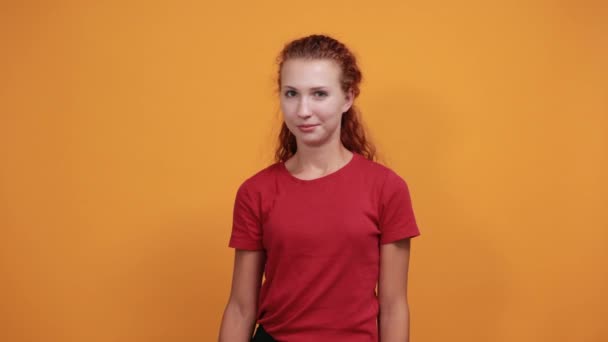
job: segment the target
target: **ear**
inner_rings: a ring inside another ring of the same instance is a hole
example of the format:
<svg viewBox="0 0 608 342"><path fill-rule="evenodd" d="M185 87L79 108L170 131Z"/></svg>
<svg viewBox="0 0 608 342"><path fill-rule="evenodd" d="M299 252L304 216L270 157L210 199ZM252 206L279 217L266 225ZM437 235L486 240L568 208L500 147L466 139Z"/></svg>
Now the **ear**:
<svg viewBox="0 0 608 342"><path fill-rule="evenodd" d="M342 109L342 113L343 113L349 110L351 107L354 101L354 94L351 88L346 92L345 99L346 102L345 102Z"/></svg>

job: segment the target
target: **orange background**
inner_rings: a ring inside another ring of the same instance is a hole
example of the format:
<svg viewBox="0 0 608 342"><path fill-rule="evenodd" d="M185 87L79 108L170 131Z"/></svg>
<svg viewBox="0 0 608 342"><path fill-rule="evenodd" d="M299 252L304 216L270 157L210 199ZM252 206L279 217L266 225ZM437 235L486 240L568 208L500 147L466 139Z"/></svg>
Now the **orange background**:
<svg viewBox="0 0 608 342"><path fill-rule="evenodd" d="M411 341L530 341L608 341L608 288L608 10L604 1L441 1L286 1L196 2L104 1L2 2L0 12L0 341L55 341L214 341L217 335L231 280L233 250L227 247L235 191L243 179L270 163L281 116L274 96L276 54L288 40L312 33L329 33L349 45L358 55L365 78L359 103L366 124L386 163L408 181L422 235L413 241L410 277Z"/></svg>

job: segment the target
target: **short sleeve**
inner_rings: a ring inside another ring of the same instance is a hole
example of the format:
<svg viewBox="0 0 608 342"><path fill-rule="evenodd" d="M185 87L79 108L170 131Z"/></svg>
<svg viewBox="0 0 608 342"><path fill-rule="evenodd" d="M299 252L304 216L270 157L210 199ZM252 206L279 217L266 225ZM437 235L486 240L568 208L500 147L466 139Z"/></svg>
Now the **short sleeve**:
<svg viewBox="0 0 608 342"><path fill-rule="evenodd" d="M232 232L229 242L229 247L240 249L253 250L258 250L263 249L261 223L259 211L258 197L251 193L249 186L246 180L238 189L234 203L233 212Z"/></svg>
<svg viewBox="0 0 608 342"><path fill-rule="evenodd" d="M408 186L404 179L392 170L388 169L387 175L382 187L380 199L380 205L379 228L381 232L380 241L381 244L387 244L401 239L414 237L420 235L419 229L416 222Z"/></svg>

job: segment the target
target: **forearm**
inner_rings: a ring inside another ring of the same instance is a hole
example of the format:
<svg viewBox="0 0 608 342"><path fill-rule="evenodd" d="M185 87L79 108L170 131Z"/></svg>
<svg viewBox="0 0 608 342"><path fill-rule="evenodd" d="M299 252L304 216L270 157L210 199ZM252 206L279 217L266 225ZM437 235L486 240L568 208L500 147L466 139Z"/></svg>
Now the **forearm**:
<svg viewBox="0 0 608 342"><path fill-rule="evenodd" d="M401 301L388 305L380 306L379 323L380 342L409 342L409 304L405 301Z"/></svg>
<svg viewBox="0 0 608 342"><path fill-rule="evenodd" d="M248 342L251 340L256 321L255 318L255 310L244 310L237 305L229 302L224 312L220 329L219 338L219 342Z"/></svg>

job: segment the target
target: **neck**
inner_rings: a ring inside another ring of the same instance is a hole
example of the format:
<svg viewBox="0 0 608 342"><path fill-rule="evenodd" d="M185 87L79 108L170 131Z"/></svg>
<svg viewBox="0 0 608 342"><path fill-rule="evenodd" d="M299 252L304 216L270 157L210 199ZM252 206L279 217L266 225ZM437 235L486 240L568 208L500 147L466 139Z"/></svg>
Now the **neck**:
<svg viewBox="0 0 608 342"><path fill-rule="evenodd" d="M318 146L298 146L298 149L296 153L293 157L294 169L302 171L313 171L323 173L331 172L345 165L351 159L352 152L345 148L339 140L337 144Z"/></svg>

